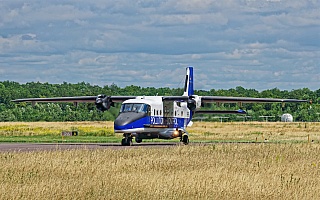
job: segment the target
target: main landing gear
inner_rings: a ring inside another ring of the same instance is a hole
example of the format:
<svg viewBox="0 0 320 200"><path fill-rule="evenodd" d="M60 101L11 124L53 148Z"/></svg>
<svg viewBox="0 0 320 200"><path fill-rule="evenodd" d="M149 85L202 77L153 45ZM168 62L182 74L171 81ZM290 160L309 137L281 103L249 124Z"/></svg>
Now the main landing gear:
<svg viewBox="0 0 320 200"><path fill-rule="evenodd" d="M131 146L132 144L132 138L133 138L131 134L123 134L124 138L122 139L121 144L123 146Z"/></svg>
<svg viewBox="0 0 320 200"><path fill-rule="evenodd" d="M186 145L190 143L189 142L188 135L182 135L182 137L180 139L181 142Z"/></svg>
<svg viewBox="0 0 320 200"><path fill-rule="evenodd" d="M132 139L133 141L133 136L129 133L124 133L123 136L124 137L121 141L121 145L124 146L132 146L133 144ZM180 136L180 142L181 142L185 145L189 144L189 139L187 134L185 132L185 134ZM138 137L135 137L135 141L138 143L141 143L142 141L142 139Z"/></svg>

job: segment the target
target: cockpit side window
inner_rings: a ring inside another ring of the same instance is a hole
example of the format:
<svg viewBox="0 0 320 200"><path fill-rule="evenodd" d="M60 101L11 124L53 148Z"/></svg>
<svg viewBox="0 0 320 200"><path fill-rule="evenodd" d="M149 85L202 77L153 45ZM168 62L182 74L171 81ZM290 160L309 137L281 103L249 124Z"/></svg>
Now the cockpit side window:
<svg viewBox="0 0 320 200"><path fill-rule="evenodd" d="M151 116L151 106L150 105L146 105L147 112L148 116Z"/></svg>
<svg viewBox="0 0 320 200"><path fill-rule="evenodd" d="M132 108L133 104L123 104L121 108L121 111L124 112L128 112L132 111Z"/></svg>

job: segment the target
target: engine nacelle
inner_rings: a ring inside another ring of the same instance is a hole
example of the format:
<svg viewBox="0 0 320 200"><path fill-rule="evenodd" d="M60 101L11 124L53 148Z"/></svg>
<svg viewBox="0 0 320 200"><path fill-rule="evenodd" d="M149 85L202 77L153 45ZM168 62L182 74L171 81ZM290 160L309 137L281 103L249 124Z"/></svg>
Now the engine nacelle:
<svg viewBox="0 0 320 200"><path fill-rule="evenodd" d="M196 108L196 101L193 99L188 99L187 104L188 109L192 111L194 111Z"/></svg>
<svg viewBox="0 0 320 200"><path fill-rule="evenodd" d="M112 105L113 107L113 102L111 101L110 96L107 96L102 94L97 96L95 104L97 109L103 112L109 110Z"/></svg>
<svg viewBox="0 0 320 200"><path fill-rule="evenodd" d="M187 102L187 106L189 110L190 109L192 111L193 111L200 108L201 106L201 98L197 95L194 95L190 96Z"/></svg>

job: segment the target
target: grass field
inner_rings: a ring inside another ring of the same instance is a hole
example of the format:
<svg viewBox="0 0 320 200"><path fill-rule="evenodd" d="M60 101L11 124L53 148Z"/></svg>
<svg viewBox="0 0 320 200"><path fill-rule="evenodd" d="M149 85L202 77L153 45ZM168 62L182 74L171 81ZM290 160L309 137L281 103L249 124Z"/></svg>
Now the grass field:
<svg viewBox="0 0 320 200"><path fill-rule="evenodd" d="M94 150L79 150L32 152L10 152L0 153L0 199L320 199L320 162L319 123L251 123L195 123L193 127L189 129L191 140L200 141L220 141L212 144L181 145L170 147L137 148ZM23 123L23 129L29 129L26 137L37 136L43 134L44 130L58 130L55 134L59 135L61 130L82 127L90 127L94 130L104 127L109 127L108 123L92 122L77 123ZM1 123L1 131L2 137L24 135L24 131L14 129L8 132L6 127L19 127L19 123ZM224 141L240 142L245 141L257 141L257 143L221 143ZM40 126L42 131L35 132Z"/></svg>
<svg viewBox="0 0 320 200"><path fill-rule="evenodd" d="M312 122L298 122L292 123L270 122L230 122L226 123L214 122L195 122L193 126L187 129L190 134L190 141L197 142L226 142L265 142L265 141L277 143L289 142L291 143L295 142L300 143L313 141L316 142L320 141L320 123ZM0 122L0 142L93 142L121 142L122 134L114 134L113 129L113 122ZM78 131L79 136L73 137L61 137L61 131ZM178 139L171 141L179 141Z"/></svg>
<svg viewBox="0 0 320 200"><path fill-rule="evenodd" d="M180 146L164 148L141 148L118 150L107 149L103 150L79 150L36 152L22 152L0 153L0 199L319 199L320 195L319 185L320 181L320 144L268 144L260 143L258 144L219 144L188 146Z"/></svg>

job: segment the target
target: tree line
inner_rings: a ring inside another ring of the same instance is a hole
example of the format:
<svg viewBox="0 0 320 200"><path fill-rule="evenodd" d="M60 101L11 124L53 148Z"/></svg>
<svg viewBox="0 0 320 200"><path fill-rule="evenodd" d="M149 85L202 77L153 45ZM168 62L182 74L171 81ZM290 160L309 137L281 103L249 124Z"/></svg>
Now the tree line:
<svg viewBox="0 0 320 200"><path fill-rule="evenodd" d="M61 84L54 84L35 82L31 82L23 84L11 81L2 81L0 84L0 121L101 121L114 120L118 114L120 104L116 104L108 112L101 112L96 109L94 103L81 103L76 106L69 103L38 103L33 106L29 103L13 103L10 101L14 99L25 98L60 97L65 96L92 96L100 94L113 95L123 95L128 96L130 95L153 96L157 95L162 96L180 96L183 92L183 88L170 88L166 87L162 88L146 87L135 86L133 85L122 88L114 84L102 86L94 85L84 82L73 84L65 82ZM314 104L302 103L286 103L283 107L281 103L267 103L243 104L241 108L247 112L248 120L259 121L265 120L260 116L274 116L268 121L279 121L282 114L289 113L293 116L295 121L319 121L320 117L320 108L319 104L320 98L320 89L313 91L307 88L291 90L292 91L280 90L277 88L266 90L260 92L254 89L247 89L240 86L230 89L195 90L195 94L202 96L228 96L247 97L270 98L288 98L312 100ZM203 109L228 110L236 110L240 109L239 104L205 104ZM200 117L205 120L211 121L218 120L216 115L197 115L194 117ZM237 121L244 120L237 115L221 115L227 116L229 121Z"/></svg>

